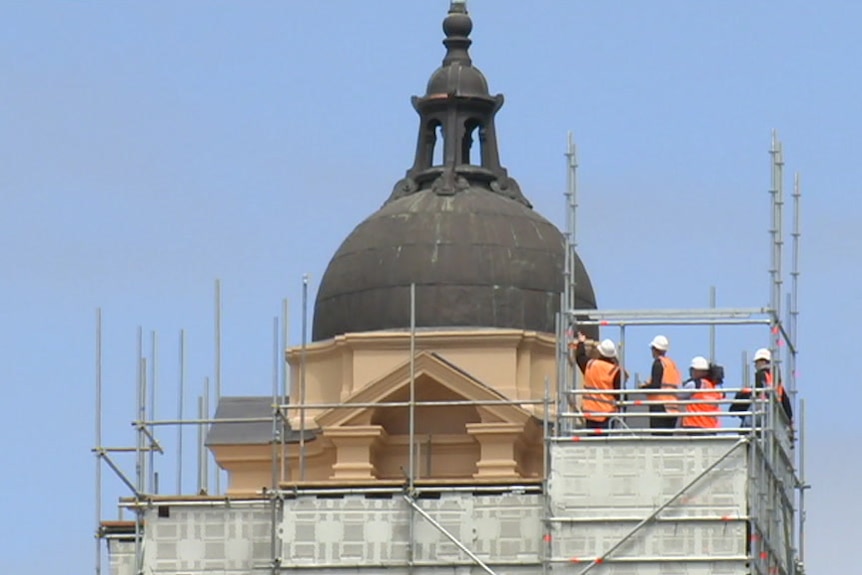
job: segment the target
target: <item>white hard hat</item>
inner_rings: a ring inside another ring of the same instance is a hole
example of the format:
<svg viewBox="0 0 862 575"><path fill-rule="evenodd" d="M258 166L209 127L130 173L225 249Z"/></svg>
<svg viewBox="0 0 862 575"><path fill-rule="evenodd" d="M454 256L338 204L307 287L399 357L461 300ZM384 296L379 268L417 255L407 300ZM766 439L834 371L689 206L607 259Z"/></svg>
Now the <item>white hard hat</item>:
<svg viewBox="0 0 862 575"><path fill-rule="evenodd" d="M660 351L667 351L669 348L669 341L665 336L661 335L656 335L650 343L650 347L654 348Z"/></svg>
<svg viewBox="0 0 862 575"><path fill-rule="evenodd" d="M597 349L600 355L606 358L617 358L617 352L616 347L613 341L609 339L604 339L598 344Z"/></svg>
<svg viewBox="0 0 862 575"><path fill-rule="evenodd" d="M701 356L697 356L692 359L690 367L697 370L709 370L709 363L707 359Z"/></svg>
<svg viewBox="0 0 862 575"><path fill-rule="evenodd" d="M769 349L765 348L760 348L755 352L754 357L754 361L764 360L771 362L771 353Z"/></svg>

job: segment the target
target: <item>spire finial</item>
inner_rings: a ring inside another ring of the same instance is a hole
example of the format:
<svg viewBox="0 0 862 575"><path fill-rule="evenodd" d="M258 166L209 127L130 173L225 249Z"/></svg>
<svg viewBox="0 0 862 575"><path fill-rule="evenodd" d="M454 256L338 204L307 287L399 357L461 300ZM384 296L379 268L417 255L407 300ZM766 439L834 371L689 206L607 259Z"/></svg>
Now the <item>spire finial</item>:
<svg viewBox="0 0 862 575"><path fill-rule="evenodd" d="M469 38L472 28L472 21L467 10L466 0L451 0L449 11L443 22L443 28L446 38L443 42L447 49L447 54L443 61L443 66L458 62L467 65L471 65L471 60L468 53L468 49L472 42Z"/></svg>

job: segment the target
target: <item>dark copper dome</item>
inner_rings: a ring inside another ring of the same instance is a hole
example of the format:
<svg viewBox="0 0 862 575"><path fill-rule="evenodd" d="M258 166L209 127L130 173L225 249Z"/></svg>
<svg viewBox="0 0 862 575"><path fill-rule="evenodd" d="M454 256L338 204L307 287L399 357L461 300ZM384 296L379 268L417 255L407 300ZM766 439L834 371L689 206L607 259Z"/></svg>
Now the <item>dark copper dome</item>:
<svg viewBox="0 0 862 575"><path fill-rule="evenodd" d="M463 3L453 3L443 26L447 51L442 67L433 73L425 96L412 99L421 120L415 162L381 209L359 224L340 246L325 271L316 299L312 339L327 339L344 333L403 328L410 326L410 284L415 282L417 327L490 327L522 329L553 333L564 280L564 238L558 229L535 211L500 162L493 118L504 102L502 95L490 96L484 75L472 65L468 52L472 24ZM594 308L596 303L593 289L582 263L576 260L577 283L576 308ZM480 147L478 158L470 162L475 137ZM434 161L434 147L442 144L442 158Z"/></svg>

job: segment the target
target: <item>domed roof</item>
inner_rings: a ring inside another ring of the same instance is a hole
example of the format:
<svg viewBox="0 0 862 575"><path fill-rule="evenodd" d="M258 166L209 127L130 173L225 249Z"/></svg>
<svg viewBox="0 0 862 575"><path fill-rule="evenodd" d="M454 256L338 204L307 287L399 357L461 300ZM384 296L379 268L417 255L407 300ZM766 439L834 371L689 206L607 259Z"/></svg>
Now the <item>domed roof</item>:
<svg viewBox="0 0 862 575"><path fill-rule="evenodd" d="M425 96L412 98L421 120L414 164L395 186L384 206L357 226L340 246L323 275L315 304L312 339L318 341L346 333L410 327L410 285L416 284L416 327L511 328L553 333L564 281L565 241L558 228L537 213L499 161L494 116L504 103L502 95L491 96L484 75L472 65L468 52L472 24L463 2L453 2L443 26L447 53L442 66L431 76ZM595 296L585 268L575 256L576 308L595 308ZM478 143L479 151L471 156L471 148Z"/></svg>
<svg viewBox="0 0 862 575"><path fill-rule="evenodd" d="M489 89L487 81L481 71L472 66L464 66L459 61L450 65L440 67L433 73L427 85L426 94L447 94L451 93L465 96L470 95L488 95Z"/></svg>
<svg viewBox="0 0 862 575"><path fill-rule="evenodd" d="M317 298L314 317L313 340L325 339L344 333L410 327L410 283L416 283L416 326L421 327L486 327L513 328L553 333L563 285L564 241L558 229L539 214L516 201L484 189L472 187L453 196L441 196L428 189L392 201L356 227L339 248L326 270ZM594 294L582 264L577 260L576 277L581 278L578 307L595 308Z"/></svg>

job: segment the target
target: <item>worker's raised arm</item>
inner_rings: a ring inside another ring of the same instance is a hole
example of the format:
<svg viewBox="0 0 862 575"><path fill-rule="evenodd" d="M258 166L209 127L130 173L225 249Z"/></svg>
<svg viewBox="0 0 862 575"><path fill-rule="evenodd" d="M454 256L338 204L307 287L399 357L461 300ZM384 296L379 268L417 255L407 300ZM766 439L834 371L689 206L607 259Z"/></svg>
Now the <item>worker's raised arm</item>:
<svg viewBox="0 0 862 575"><path fill-rule="evenodd" d="M584 343L579 341L576 348L575 353L575 360L578 366L582 373L585 373L586 367L589 360L586 351L586 347Z"/></svg>
<svg viewBox="0 0 862 575"><path fill-rule="evenodd" d="M662 382L664 377L664 367L661 361L656 357L651 369L651 378L649 382L641 386L642 389L661 389Z"/></svg>

